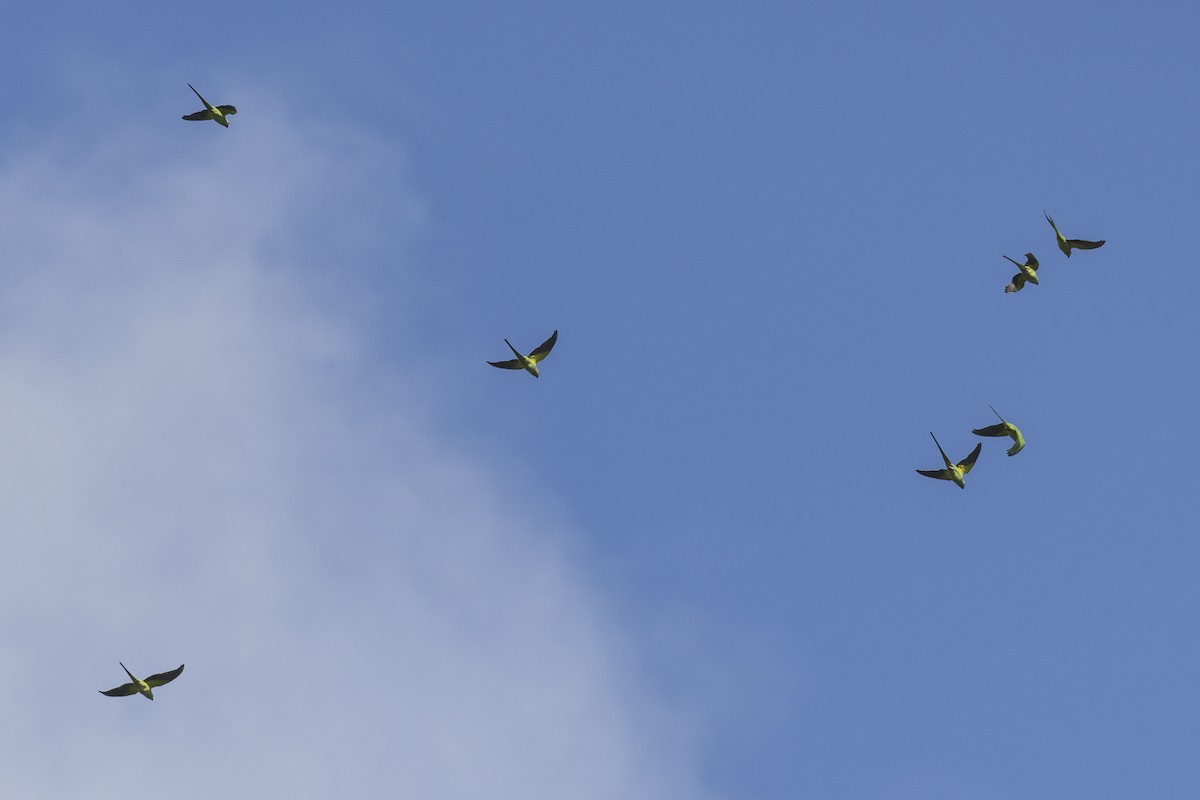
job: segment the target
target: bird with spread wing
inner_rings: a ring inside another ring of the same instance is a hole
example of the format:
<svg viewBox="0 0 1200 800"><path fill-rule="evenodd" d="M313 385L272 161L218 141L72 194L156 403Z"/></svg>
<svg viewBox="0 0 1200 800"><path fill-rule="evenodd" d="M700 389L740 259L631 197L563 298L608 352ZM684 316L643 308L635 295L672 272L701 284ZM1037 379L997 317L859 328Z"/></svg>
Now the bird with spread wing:
<svg viewBox="0 0 1200 800"><path fill-rule="evenodd" d="M145 680L137 679L120 661L119 663L132 681L107 691L101 690L101 694L113 697L127 696L138 693L153 701L153 689L171 682L181 674L184 669L182 664L177 668L173 670L148 676Z"/></svg>
<svg viewBox="0 0 1200 800"><path fill-rule="evenodd" d="M1054 230L1059 248L1067 257L1071 257L1071 249L1089 250L1098 248L1105 244L1105 240L1095 241L1076 239L1068 239L1063 236L1057 227L1052 217L1044 211L1044 215Z"/></svg>
<svg viewBox="0 0 1200 800"><path fill-rule="evenodd" d="M1020 264L1006 255L1002 256L1018 267L1020 271L1015 275L1009 285L1005 286L1005 293L1014 293L1020 291L1027 281L1035 284L1039 283L1036 271L1039 267L1039 263L1035 256L1031 253L1026 253L1027 260L1025 264Z"/></svg>
<svg viewBox="0 0 1200 800"><path fill-rule="evenodd" d="M1008 422L989 404L989 407L997 417L1001 420L1000 424L996 424L978 429L973 429L972 433L979 436L997 437L1006 436L1011 437L1014 443L1007 453L1010 457L1021 451L1025 444L1023 436L1018 427Z"/></svg>
<svg viewBox="0 0 1200 800"><path fill-rule="evenodd" d="M916 470L919 474L932 478L952 481L961 488L965 488L965 475L971 471L981 451L982 443L978 443L972 452L965 458L956 464L952 463L941 447L934 434L930 432L937 446L945 464L945 468L940 470Z"/></svg>
<svg viewBox="0 0 1200 800"><path fill-rule="evenodd" d="M495 367L513 370L524 369L535 377L540 377L537 364L546 358L556 343L558 332L556 329L550 338L541 344L527 356L522 354L505 339L506 343L517 358L504 361L494 362L486 362Z"/></svg>
<svg viewBox="0 0 1200 800"><path fill-rule="evenodd" d="M201 121L212 120L227 128L229 124L227 117L237 113L236 106L230 105L211 106L189 83L188 85L205 106L205 110L182 116L182 120L195 121Z"/></svg>

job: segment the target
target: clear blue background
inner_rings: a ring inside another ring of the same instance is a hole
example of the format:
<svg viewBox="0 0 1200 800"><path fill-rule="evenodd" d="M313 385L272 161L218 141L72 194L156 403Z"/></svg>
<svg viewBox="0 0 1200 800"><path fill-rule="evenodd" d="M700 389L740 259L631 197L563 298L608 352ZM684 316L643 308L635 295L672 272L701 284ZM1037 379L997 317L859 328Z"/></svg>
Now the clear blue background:
<svg viewBox="0 0 1200 800"><path fill-rule="evenodd" d="M16 169L23 149L51 137L63 152L88 151L109 125L135 127L151 143L145 162L185 160L189 148L256 137L256 97L285 112L300 140L336 125L361 132L386 153L344 149L350 188L333 185L289 244L325 266L290 278L342 312L368 344L370 372L408 385L444 441L517 478L522 495L574 520L571 562L635 650L638 680L693 727L689 766L714 797L1195 797L1200 789L1195 759L1197 707L1195 445L1197 278L1192 237L1198 215L1197 10L1195 4L571 3L335 4L322 9L215 2L184 11L132 1L103 7L22 10L7 16L5 169ZM989 402L1026 433L1026 451L1006 459L1007 440L987 440L965 491L914 474L941 465L928 430L958 459L979 441L969 429L993 423ZM560 339L539 380L485 366L506 355L503 337L529 351L557 327ZM197 105L184 84L240 109L229 130L178 122ZM1002 291L1026 250L1041 259L1041 283L1010 296ZM1062 257L1042 209L1068 237L1107 239L1103 249ZM401 237L402 183L421 197L419 236Z"/></svg>

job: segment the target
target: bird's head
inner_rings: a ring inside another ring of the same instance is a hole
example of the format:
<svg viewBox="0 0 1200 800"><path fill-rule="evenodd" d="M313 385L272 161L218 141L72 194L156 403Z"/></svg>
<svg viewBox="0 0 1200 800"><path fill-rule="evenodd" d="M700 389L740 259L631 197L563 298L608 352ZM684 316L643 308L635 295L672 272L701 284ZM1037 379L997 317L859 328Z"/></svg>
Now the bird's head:
<svg viewBox="0 0 1200 800"><path fill-rule="evenodd" d="M1034 275L1027 276L1027 280L1031 283L1037 285L1039 282L1038 278L1035 273Z"/></svg>
<svg viewBox="0 0 1200 800"><path fill-rule="evenodd" d="M214 115L214 119L221 125L227 128L229 127L229 123L223 114Z"/></svg>

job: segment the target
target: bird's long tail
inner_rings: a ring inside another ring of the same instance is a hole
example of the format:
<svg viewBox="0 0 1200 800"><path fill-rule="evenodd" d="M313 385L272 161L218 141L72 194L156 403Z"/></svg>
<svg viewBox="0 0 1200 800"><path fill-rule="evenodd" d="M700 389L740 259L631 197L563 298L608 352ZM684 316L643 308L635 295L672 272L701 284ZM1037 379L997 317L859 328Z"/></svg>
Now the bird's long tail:
<svg viewBox="0 0 1200 800"><path fill-rule="evenodd" d="M930 434L939 450L944 462L947 467L951 466L951 462L946 455L944 451L941 447L935 435L934 435L931 430Z"/></svg>
<svg viewBox="0 0 1200 800"><path fill-rule="evenodd" d="M189 87L197 96L205 107L207 110L212 108L199 92L193 88L189 82Z"/></svg>

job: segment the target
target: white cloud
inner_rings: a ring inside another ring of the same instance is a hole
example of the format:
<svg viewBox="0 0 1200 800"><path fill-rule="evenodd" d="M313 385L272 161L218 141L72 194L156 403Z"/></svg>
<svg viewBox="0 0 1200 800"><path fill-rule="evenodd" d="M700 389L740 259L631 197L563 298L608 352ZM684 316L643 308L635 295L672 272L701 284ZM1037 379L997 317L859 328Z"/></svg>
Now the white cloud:
<svg viewBox="0 0 1200 800"><path fill-rule="evenodd" d="M299 139L264 114L234 131L183 129L170 146L123 136L63 155L79 143L59 143L13 158L0 173L0 276L0 597L1 675L8 689L0 732L0 797L163 797L674 798L701 796L686 737L659 702L639 685L627 644L558 542L564 530L511 506L500 470L461 452L448 452L398 376L374 377L361 331L304 255L330 246L313 221L363 233L342 159L365 144L348 131L324 130L320 145ZM104 698L96 691L123 682L118 659L141 675L188 663L180 681L157 692L158 700ZM403 196L409 225L420 205Z"/></svg>

